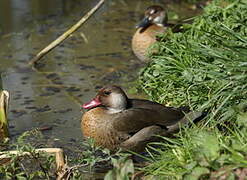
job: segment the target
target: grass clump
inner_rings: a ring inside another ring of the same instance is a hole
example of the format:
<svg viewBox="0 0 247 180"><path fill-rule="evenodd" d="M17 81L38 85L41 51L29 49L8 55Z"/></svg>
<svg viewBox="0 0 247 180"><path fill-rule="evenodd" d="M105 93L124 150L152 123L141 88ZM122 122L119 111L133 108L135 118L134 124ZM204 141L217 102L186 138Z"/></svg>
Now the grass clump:
<svg viewBox="0 0 247 180"><path fill-rule="evenodd" d="M194 23L190 25L184 25L184 31L181 33L173 33L169 31L165 34L161 36L162 41L152 47L158 49L158 53L151 55L153 61L141 72L140 83L145 92L156 101L176 106L185 105L189 105L193 109L209 109L209 115L200 127L194 127L183 131L177 135L179 138L175 140L166 139L166 143L161 143L160 156L157 156L152 164L144 169L148 174L178 178L199 179L204 177L211 178L223 176L228 177L240 177L247 166L246 156L247 144L246 138L247 134L246 128L247 118L246 107L247 89L247 21L246 17L247 11L247 1L241 0L215 0L205 8L204 14L194 19Z"/></svg>
<svg viewBox="0 0 247 180"><path fill-rule="evenodd" d="M173 139L164 138L165 142L155 143L159 145L160 149L155 149L160 153L151 160L150 165L142 169L147 174L163 178L186 179L205 179L232 178L238 179L242 176L246 177L247 163L247 138L247 113L243 113L239 120L244 117L244 121L240 122L238 121L236 126L228 131L227 135L223 135L222 132L217 129L211 129L196 127L185 130L176 136L178 137Z"/></svg>
<svg viewBox="0 0 247 180"><path fill-rule="evenodd" d="M156 44L154 47L159 49L159 53L151 56L153 60L142 72L140 78L140 83L145 92L155 100L164 103L169 103L176 106L189 104L192 108L202 107L203 108L213 108L214 112L220 107L220 110L228 110L227 107L231 107L244 101L247 97L246 86L247 77L246 73L247 67L246 59L247 53L247 29L246 31L247 22L245 16L247 12L247 2L239 0L235 1L227 1L217 0L206 8L203 16L196 17L193 24L184 26L184 32L173 34L169 32L163 35L163 41Z"/></svg>

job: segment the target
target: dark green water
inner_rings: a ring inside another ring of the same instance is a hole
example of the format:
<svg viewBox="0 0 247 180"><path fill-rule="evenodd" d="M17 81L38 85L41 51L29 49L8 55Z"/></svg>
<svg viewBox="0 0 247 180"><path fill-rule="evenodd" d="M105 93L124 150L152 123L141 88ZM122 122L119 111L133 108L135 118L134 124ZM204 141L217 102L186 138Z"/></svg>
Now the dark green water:
<svg viewBox="0 0 247 180"><path fill-rule="evenodd" d="M0 0L0 72L3 72L2 76L4 88L11 92L10 113L9 112L10 125L10 132L12 138L16 137L26 131L42 127L52 127L52 129L43 132L46 140L45 145L52 147L61 147L66 150L70 150L79 145L78 143L82 141L82 137L80 127L80 119L82 114L80 104L87 101L93 97L98 89L107 84L118 84L128 89L136 78L139 70L142 65L133 54L131 50L131 37L135 30L135 26L142 16L143 12L149 5L156 4L167 5L169 12L169 16L173 18L179 18L190 17L197 13L189 7L183 4L170 3L166 0L147 1L139 0L121 0L117 1L109 0L76 32L51 52L43 58L42 66L39 68L39 72L33 70L26 65L34 55L36 53L65 31L78 20L98 2L93 0ZM139 96L139 94L131 94L131 96Z"/></svg>

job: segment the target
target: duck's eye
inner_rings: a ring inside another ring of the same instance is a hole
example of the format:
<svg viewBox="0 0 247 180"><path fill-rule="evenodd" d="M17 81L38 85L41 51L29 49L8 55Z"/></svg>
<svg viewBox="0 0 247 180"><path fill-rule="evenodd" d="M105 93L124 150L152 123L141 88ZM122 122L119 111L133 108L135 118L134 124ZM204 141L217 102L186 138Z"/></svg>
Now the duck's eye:
<svg viewBox="0 0 247 180"><path fill-rule="evenodd" d="M109 91L105 91L104 94L106 95L110 95L112 93Z"/></svg>
<svg viewBox="0 0 247 180"><path fill-rule="evenodd" d="M158 11L156 9L152 9L150 12L151 15L156 13Z"/></svg>

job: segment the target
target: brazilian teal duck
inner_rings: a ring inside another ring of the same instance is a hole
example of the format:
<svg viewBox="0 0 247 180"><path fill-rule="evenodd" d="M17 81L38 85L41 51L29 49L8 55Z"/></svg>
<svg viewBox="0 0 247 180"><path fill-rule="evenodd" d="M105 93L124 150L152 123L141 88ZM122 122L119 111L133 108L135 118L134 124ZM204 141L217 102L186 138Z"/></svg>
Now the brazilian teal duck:
<svg viewBox="0 0 247 180"><path fill-rule="evenodd" d="M155 5L147 8L145 12L145 16L144 18L137 27L138 28L134 35L132 39L132 49L134 53L141 61L145 61L146 62L150 60L147 56L147 52L149 47L156 42L156 35L164 33L167 29L166 25L167 23L167 14L165 10L160 6Z"/></svg>
<svg viewBox="0 0 247 180"><path fill-rule="evenodd" d="M84 137L92 137L95 141L96 145L113 150L120 148L138 152L142 151L147 143L153 141L158 137L155 135L161 135L165 136L178 131L181 124L186 124L192 120L192 121L202 115L202 113L189 111L188 108L181 108L167 107L158 103L147 100L137 99L130 99L120 87L116 86L109 86L101 89L95 97L89 102L84 104L82 107L89 110L83 114L81 124L82 132Z"/></svg>

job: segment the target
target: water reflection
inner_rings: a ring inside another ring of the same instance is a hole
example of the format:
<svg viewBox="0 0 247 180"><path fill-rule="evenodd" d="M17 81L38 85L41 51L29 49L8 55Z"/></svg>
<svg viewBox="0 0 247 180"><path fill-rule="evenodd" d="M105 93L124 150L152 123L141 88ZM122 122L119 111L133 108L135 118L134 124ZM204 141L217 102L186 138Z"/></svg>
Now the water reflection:
<svg viewBox="0 0 247 180"><path fill-rule="evenodd" d="M0 3L0 23L1 29L4 33L8 33L13 31L17 32L23 29L26 25L32 21L39 20L43 18L47 18L47 17L68 15L77 7L83 7L80 9L86 9L82 6L88 7L87 8L91 7L91 4L94 4L94 1L82 2L84 1L76 0L35 0L1 0Z"/></svg>

